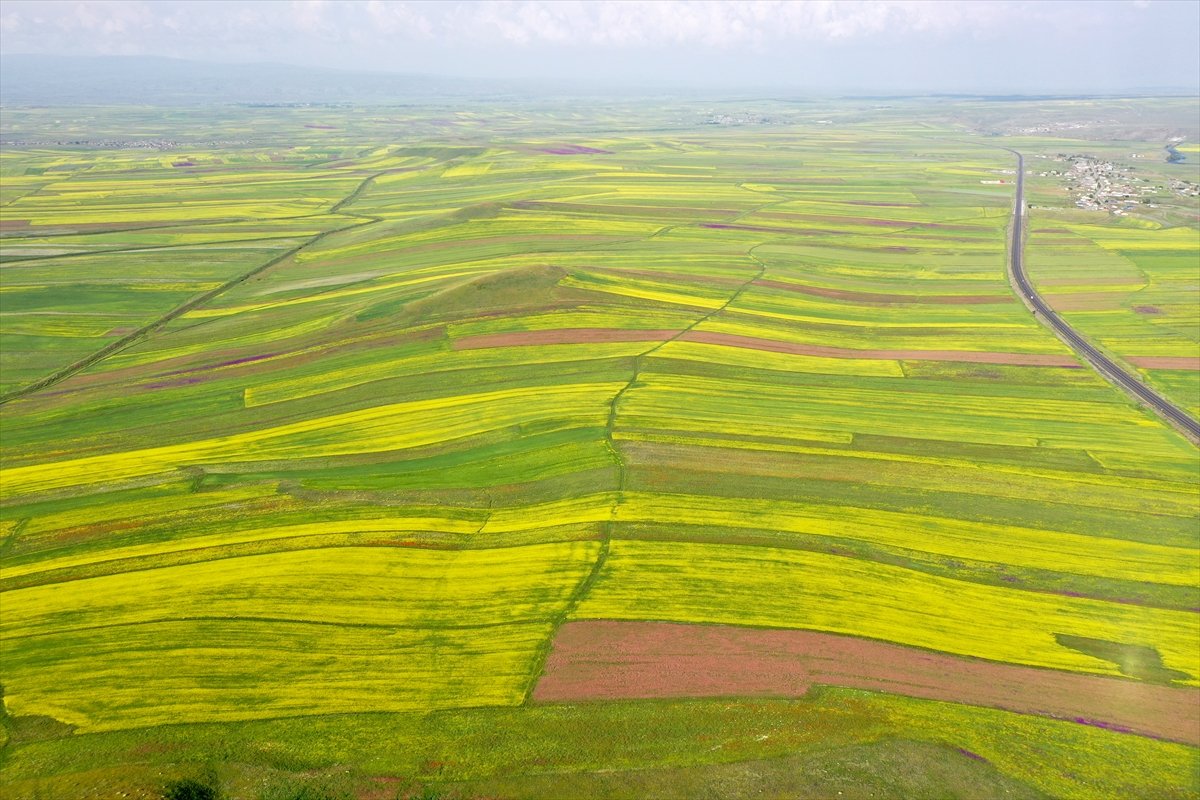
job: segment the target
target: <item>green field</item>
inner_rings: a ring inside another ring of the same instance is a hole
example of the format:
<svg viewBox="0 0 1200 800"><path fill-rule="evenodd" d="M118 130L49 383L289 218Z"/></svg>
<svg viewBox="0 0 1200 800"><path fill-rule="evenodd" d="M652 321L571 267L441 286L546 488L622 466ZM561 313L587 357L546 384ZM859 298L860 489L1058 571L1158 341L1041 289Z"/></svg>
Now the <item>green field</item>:
<svg viewBox="0 0 1200 800"><path fill-rule="evenodd" d="M742 797L758 786L770 796L1188 797L1200 792L1200 737L1158 736L1090 714L1018 713L957 697L861 690L831 679L782 697L728 688L693 697L542 701L533 697L564 623L639 620L825 632L1045 676L1096 676L1200 706L1200 492L1196 446L1095 374L1023 307L1005 276L1015 159L996 144L1052 154L1061 141L977 136L963 119L986 118L994 106L846 106L780 111L781 125L701 125L678 109L611 108L590 116L541 110L251 109L199 112L99 109L64 130L173 136L177 150L6 146L1 163L4 430L0 565L5 797L156 797L168 780L200 776L234 797L283 797L305 784L350 797ZM1049 177L1031 184L1030 276L1085 335L1134 368L1142 357L1200 358L1200 231L1193 201L1118 219L1077 211ZM1192 413L1200 413L1198 370L1144 366L1145 378ZM64 112L5 110L8 129L32 141ZM1168 101L1186 119L1195 102Z"/></svg>

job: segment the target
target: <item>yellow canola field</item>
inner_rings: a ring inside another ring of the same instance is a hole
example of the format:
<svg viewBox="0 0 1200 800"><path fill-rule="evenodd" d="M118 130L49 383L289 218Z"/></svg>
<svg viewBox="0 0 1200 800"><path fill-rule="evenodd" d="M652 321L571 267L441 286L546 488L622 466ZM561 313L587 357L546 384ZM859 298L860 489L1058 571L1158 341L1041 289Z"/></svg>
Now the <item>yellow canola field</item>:
<svg viewBox="0 0 1200 800"><path fill-rule="evenodd" d="M676 358L693 361L799 373L868 376L904 377L904 371L897 360L863 358L834 358L784 353L723 345L693 342L681 339L667 342L655 355L665 358ZM759 330L758 335L763 337L763 332Z"/></svg>
<svg viewBox="0 0 1200 800"><path fill-rule="evenodd" d="M106 549L73 556L45 559L37 562L5 566L3 572L6 579L53 570L70 568L123 559L133 559L254 542L317 536L331 536L362 533L403 533L436 532L464 534L475 532L480 525L477 521L449 516L414 516L385 517L370 519L336 520L233 531L215 535L196 536Z"/></svg>
<svg viewBox="0 0 1200 800"><path fill-rule="evenodd" d="M793 503L775 500L687 495L663 495L627 492L615 515L618 522L672 522L676 524L764 530L846 538L951 557L1055 571L1185 586L1200 584L1200 552L1189 549L1083 535L864 508Z"/></svg>
<svg viewBox="0 0 1200 800"><path fill-rule="evenodd" d="M6 704L12 714L46 714L89 731L161 724L354 711L366 707L382 712L521 703L538 653L552 629L549 623L589 571L600 547L597 542L568 542L520 547L455 551L350 546L224 559L14 590L3 594Z"/></svg>
<svg viewBox="0 0 1200 800"><path fill-rule="evenodd" d="M722 296L705 295L686 293L684 289L691 289L697 292L703 291L703 287L688 286L625 278L617 280L592 274L578 274L565 276L558 285L580 289L654 301L670 305L678 305L715 310L723 307L729 298L729 294Z"/></svg>
<svg viewBox="0 0 1200 800"><path fill-rule="evenodd" d="M521 704L537 652L553 631L549 622L457 629L418 629L284 622L276 620L211 620L200 618L142 625L107 627L41 637L5 647L5 704L12 715L45 715L76 726L79 733L174 724L223 722L278 717L360 712L427 712L439 709Z"/></svg>
<svg viewBox="0 0 1200 800"><path fill-rule="evenodd" d="M1107 250L1146 250L1150 251L1161 250L1193 251L1197 250L1197 231L1193 228L1181 227L1164 229L1159 227L1139 228L1086 225L1066 225L1069 230L1088 239Z"/></svg>
<svg viewBox="0 0 1200 800"><path fill-rule="evenodd" d="M0 485L0 496L7 498L56 489L122 481L163 473L183 466L233 461L246 462L368 453L419 447L531 422L561 421L561 427L604 426L612 396L625 386L622 382L528 387L384 405L227 436L186 443L7 469Z"/></svg>
<svg viewBox="0 0 1200 800"><path fill-rule="evenodd" d="M615 491L587 495L528 506L494 509L480 533L498 533L571 524L609 521L613 516L613 510L620 497Z"/></svg>
<svg viewBox="0 0 1200 800"><path fill-rule="evenodd" d="M343 547L290 551L222 559L23 588L3 593L5 611L0 630L6 641L79 630L99 625L120 626L167 621L196 615L213 618L272 618L280 621L413 627L508 624L544 619L557 612L590 569L600 545L596 542L570 542L475 550L444 550L390 547Z"/></svg>
<svg viewBox="0 0 1200 800"><path fill-rule="evenodd" d="M1116 665L1057 644L1056 632L1156 648L1167 668L1187 672L1189 684L1200 685L1200 653L1195 646L1197 614L1025 591L949 579L892 566L826 554L761 547L669 542L615 541L597 583L572 616L581 619L637 619L715 623L818 630L872 638L966 656L1033 666L1114 675L1121 674Z"/></svg>
<svg viewBox="0 0 1200 800"><path fill-rule="evenodd" d="M442 172L441 177L446 178L475 177L484 175L488 173L492 166L492 162L477 162L473 163L460 164L446 169Z"/></svg>

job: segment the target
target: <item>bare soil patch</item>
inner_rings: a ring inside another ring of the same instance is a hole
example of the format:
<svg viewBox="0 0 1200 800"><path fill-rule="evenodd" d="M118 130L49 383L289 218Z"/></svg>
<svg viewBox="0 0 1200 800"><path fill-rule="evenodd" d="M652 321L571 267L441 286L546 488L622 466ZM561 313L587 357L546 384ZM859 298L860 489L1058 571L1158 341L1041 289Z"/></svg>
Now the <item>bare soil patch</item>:
<svg viewBox="0 0 1200 800"><path fill-rule="evenodd" d="M1194 745L1200 744L1200 689L1149 684L1138 681L975 660L882 642L804 630L765 630L722 625L694 625L660 622L595 620L569 622L560 629L533 698L539 702L709 696L801 696L814 685L829 685L989 707L1060 719Z"/></svg>
<svg viewBox="0 0 1200 800"><path fill-rule="evenodd" d="M1131 364L1137 367L1148 369L1186 370L1200 371L1200 357L1150 356L1135 356L1125 359Z"/></svg>

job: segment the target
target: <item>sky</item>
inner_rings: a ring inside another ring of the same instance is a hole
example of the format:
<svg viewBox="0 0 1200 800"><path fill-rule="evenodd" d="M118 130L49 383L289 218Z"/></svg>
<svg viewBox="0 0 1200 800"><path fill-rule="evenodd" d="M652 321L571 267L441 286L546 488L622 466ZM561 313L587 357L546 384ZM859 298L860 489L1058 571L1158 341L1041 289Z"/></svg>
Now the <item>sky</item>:
<svg viewBox="0 0 1200 800"><path fill-rule="evenodd" d="M663 0L500 0L496 2L341 0L5 0L0 6L0 51L62 55L150 55L223 62L268 62L343 69L509 79L537 78L590 84L707 88L757 87L815 91L903 93L958 92L1017 93L1107 93L1159 87L1200 88L1200 0Z"/></svg>

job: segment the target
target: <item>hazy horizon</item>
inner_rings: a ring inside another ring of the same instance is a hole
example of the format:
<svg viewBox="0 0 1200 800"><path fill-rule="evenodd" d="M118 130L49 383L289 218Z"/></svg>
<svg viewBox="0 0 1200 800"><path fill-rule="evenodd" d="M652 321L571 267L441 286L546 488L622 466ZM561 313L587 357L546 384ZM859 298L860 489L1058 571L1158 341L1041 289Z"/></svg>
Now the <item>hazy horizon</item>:
<svg viewBox="0 0 1200 800"><path fill-rule="evenodd" d="M52 3L6 0L0 15L4 54L71 56L156 56L217 63L271 63L301 67L507 80L552 80L559 83L692 89L773 88L814 92L1037 94L1112 94L1157 88L1200 90L1200 54L1194 44L1200 32L1200 3L1145 0L1035 2L891 0L748 0L744 2L539 2L361 2L229 0L219 2L119 0Z"/></svg>

